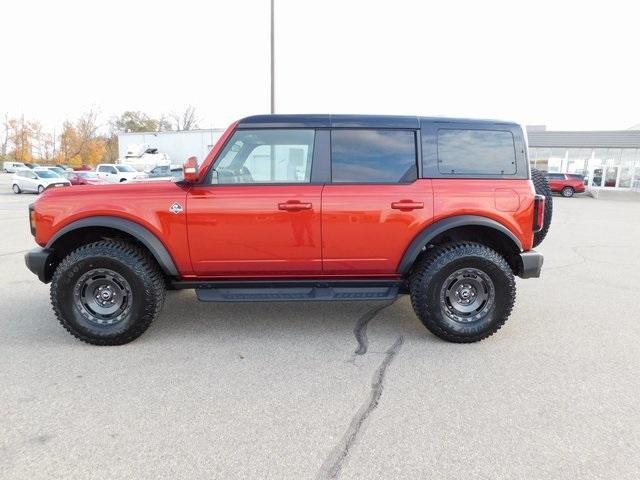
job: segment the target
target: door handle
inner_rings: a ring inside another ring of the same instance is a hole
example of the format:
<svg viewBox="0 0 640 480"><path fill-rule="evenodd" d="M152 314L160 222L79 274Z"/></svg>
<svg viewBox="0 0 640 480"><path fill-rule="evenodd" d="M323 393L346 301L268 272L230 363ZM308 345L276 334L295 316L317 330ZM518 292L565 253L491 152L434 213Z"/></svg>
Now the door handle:
<svg viewBox="0 0 640 480"><path fill-rule="evenodd" d="M392 202L391 207L393 209L397 209L403 211L408 211L416 209L424 209L424 202L416 202L409 200L402 200L397 202Z"/></svg>
<svg viewBox="0 0 640 480"><path fill-rule="evenodd" d="M278 210L291 211L295 211L308 210L312 208L312 203L305 203L297 201L289 201L285 203L278 203Z"/></svg>

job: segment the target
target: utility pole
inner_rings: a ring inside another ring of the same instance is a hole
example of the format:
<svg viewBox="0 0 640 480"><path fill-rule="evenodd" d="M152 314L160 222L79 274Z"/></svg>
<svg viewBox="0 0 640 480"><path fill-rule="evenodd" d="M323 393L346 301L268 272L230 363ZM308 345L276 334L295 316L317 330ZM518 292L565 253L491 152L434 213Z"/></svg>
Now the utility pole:
<svg viewBox="0 0 640 480"><path fill-rule="evenodd" d="M270 0L270 67L270 78L271 82L270 91L270 113L273 114L275 113L275 74L274 69L275 65L274 60L274 0Z"/></svg>

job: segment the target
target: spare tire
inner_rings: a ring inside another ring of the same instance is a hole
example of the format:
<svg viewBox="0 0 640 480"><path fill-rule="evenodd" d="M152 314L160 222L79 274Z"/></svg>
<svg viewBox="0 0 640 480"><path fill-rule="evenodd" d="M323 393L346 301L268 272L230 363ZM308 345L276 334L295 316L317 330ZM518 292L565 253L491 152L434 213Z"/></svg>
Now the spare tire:
<svg viewBox="0 0 640 480"><path fill-rule="evenodd" d="M544 225L540 231L534 233L533 247L536 247L542 243L548 232L552 221L553 203L552 193L546 178L544 172L531 168L531 177L537 194L543 195L545 198Z"/></svg>

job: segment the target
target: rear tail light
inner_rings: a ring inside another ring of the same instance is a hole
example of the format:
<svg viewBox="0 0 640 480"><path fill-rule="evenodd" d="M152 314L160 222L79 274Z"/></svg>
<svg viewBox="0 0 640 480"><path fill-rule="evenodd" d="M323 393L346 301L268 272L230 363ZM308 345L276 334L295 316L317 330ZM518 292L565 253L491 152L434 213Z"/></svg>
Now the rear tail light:
<svg viewBox="0 0 640 480"><path fill-rule="evenodd" d="M536 194L534 201L534 217L533 232L539 232L544 226L544 220L545 200L545 196Z"/></svg>

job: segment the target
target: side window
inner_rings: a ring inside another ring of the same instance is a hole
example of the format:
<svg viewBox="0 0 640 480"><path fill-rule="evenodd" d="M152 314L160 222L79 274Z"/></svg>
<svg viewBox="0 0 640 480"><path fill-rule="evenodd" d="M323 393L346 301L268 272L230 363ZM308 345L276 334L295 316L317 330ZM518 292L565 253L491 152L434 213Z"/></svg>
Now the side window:
<svg viewBox="0 0 640 480"><path fill-rule="evenodd" d="M505 130L453 129L440 129L437 133L437 146L438 172L445 174L452 174L505 175L512 175L516 173L516 155L514 138L512 132Z"/></svg>
<svg viewBox="0 0 640 480"><path fill-rule="evenodd" d="M118 172L116 168L112 166L108 166L107 169L108 173L117 174Z"/></svg>
<svg viewBox="0 0 640 480"><path fill-rule="evenodd" d="M106 167L102 166L99 166L97 169L98 172L104 172L106 171Z"/></svg>
<svg viewBox="0 0 640 480"><path fill-rule="evenodd" d="M228 142L215 163L214 169L217 174L217 184L271 183L306 183L310 182L312 160L315 131L307 129L266 129L262 130L237 130Z"/></svg>
<svg viewBox="0 0 640 480"><path fill-rule="evenodd" d="M417 160L416 137L415 131L409 130L369 129L334 129L331 133L331 174L333 183L410 183L417 179Z"/></svg>

